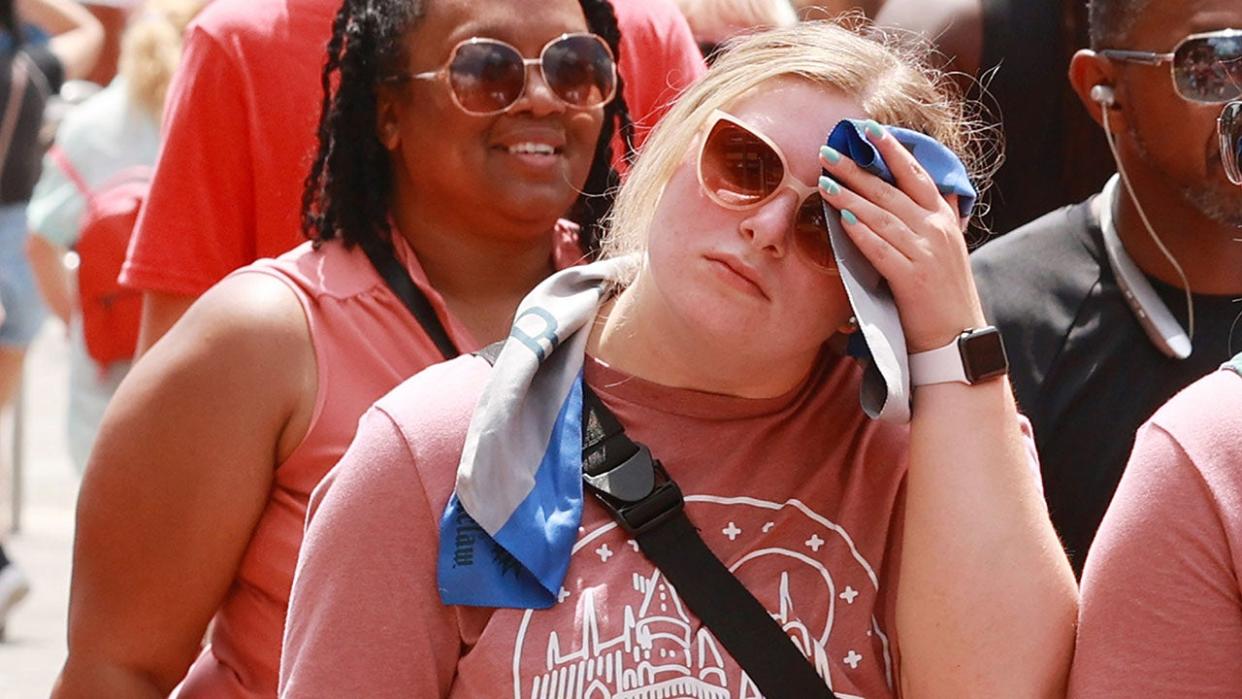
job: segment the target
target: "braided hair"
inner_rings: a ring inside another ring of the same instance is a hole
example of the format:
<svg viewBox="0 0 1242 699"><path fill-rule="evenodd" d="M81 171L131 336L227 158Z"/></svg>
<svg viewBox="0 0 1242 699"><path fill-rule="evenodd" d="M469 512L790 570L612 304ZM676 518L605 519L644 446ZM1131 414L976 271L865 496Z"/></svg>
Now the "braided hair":
<svg viewBox="0 0 1242 699"><path fill-rule="evenodd" d="M403 38L425 16L426 0L345 0L336 15L321 78L323 97L318 132L318 151L304 185L302 221L305 234L318 245L339 236L348 246L359 245L370 254L392 254L388 202L393 186L386 150L376 134L377 88L383 77L399 66L405 57ZM612 167L612 139L619 130L629 159L633 154L633 126L622 93L623 85L618 74L617 95L604 109L604 121L584 188L567 215L581 226L581 239L586 252L595 254L603 221L610 208L619 179ZM590 30L602 37L620 61L620 33L614 12L608 0L579 0Z"/></svg>

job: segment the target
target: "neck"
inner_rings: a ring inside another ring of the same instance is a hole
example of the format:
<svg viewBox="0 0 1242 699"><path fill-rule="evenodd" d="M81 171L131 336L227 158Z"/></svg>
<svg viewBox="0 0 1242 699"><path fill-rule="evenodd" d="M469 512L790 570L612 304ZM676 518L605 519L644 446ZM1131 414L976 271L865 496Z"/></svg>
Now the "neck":
<svg viewBox="0 0 1242 699"><path fill-rule="evenodd" d="M738 338L747 338L743 333L727 338L711 337L695 332L690 324L674 315L669 304L663 301L649 279L641 273L639 278L619 296L602 306L588 342L589 353L620 371L661 385L753 399L770 398L785 394L804 380L818 356L818 352L796 357L779 357L763 348L757 354L750 347L738 348Z"/></svg>
<svg viewBox="0 0 1242 699"><path fill-rule="evenodd" d="M483 232L452 225L409 209L394 208L393 216L399 232L411 246L431 285L443 298L450 310L470 331L477 342L486 343L503 338L508 332L517 305L533 287L553 272L554 220L520 231Z"/></svg>
<svg viewBox="0 0 1242 699"><path fill-rule="evenodd" d="M1113 205L1114 220L1118 235L1135 264L1147 274L1171 286L1184 289L1188 280L1192 293L1223 295L1242 293L1242 242L1238 242L1242 231L1209 218L1154 176L1138 168L1131 168L1131 181L1154 232L1177 261L1186 277L1184 281L1150 235L1123 181L1118 184L1116 202L1097 201L1099 206Z"/></svg>

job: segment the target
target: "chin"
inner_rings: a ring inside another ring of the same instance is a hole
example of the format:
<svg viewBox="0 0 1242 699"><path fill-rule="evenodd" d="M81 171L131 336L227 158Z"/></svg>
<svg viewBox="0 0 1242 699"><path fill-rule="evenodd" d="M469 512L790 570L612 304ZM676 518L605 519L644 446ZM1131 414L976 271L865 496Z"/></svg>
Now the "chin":
<svg viewBox="0 0 1242 699"><path fill-rule="evenodd" d="M512 187L499 194L491 205L505 217L517 221L534 223L541 221L555 222L557 219L569 217L577 200L577 193L566 188L551 189L543 187Z"/></svg>
<svg viewBox="0 0 1242 699"><path fill-rule="evenodd" d="M1182 195L1192 206L1206 217L1218 224L1242 229L1242 187L1237 187L1231 183L1219 184L1214 183L1206 187L1188 187L1182 189Z"/></svg>

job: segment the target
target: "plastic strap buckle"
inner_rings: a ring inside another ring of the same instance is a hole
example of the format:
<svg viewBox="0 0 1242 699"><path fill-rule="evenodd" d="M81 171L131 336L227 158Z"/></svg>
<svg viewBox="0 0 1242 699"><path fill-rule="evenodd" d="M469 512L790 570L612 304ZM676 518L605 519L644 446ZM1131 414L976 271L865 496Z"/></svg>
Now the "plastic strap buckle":
<svg viewBox="0 0 1242 699"><path fill-rule="evenodd" d="M671 480L661 463L653 457L645 445L637 444L638 451L615 467L598 474L583 473L583 482L626 531L638 535L648 531L681 512L684 505L682 492L675 482Z"/></svg>

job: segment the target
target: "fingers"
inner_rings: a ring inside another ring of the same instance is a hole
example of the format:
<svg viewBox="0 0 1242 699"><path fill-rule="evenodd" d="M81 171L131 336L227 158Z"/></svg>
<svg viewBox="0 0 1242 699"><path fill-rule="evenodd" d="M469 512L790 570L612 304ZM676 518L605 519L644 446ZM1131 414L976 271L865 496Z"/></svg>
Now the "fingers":
<svg viewBox="0 0 1242 699"><path fill-rule="evenodd" d="M904 221L894 214L851 190L843 188L833 179L825 176L820 178L819 185L821 196L832 207L842 212L842 221L848 231L862 225L873 235L877 235L895 251L907 259L916 259L920 253L920 245L919 238Z"/></svg>
<svg viewBox="0 0 1242 699"><path fill-rule="evenodd" d="M927 215L926 209L917 203L899 188L864 170L852 160L827 146L820 148L821 166L829 173L831 177L877 206L907 222L915 221ZM895 143L895 139L887 136L884 140ZM903 152L905 147L898 146Z"/></svg>
<svg viewBox="0 0 1242 699"><path fill-rule="evenodd" d="M840 220L843 229L858 249L862 253L881 276L889 280L906 278L914 268L914 262L884 236L880 235L850 209L841 209Z"/></svg>
<svg viewBox="0 0 1242 699"><path fill-rule="evenodd" d="M925 210L935 211L944 207L946 203L931 177L908 149L891 136L885 128L874 121L868 120L864 129L867 140L879 151L894 178L897 187L913 202Z"/></svg>

